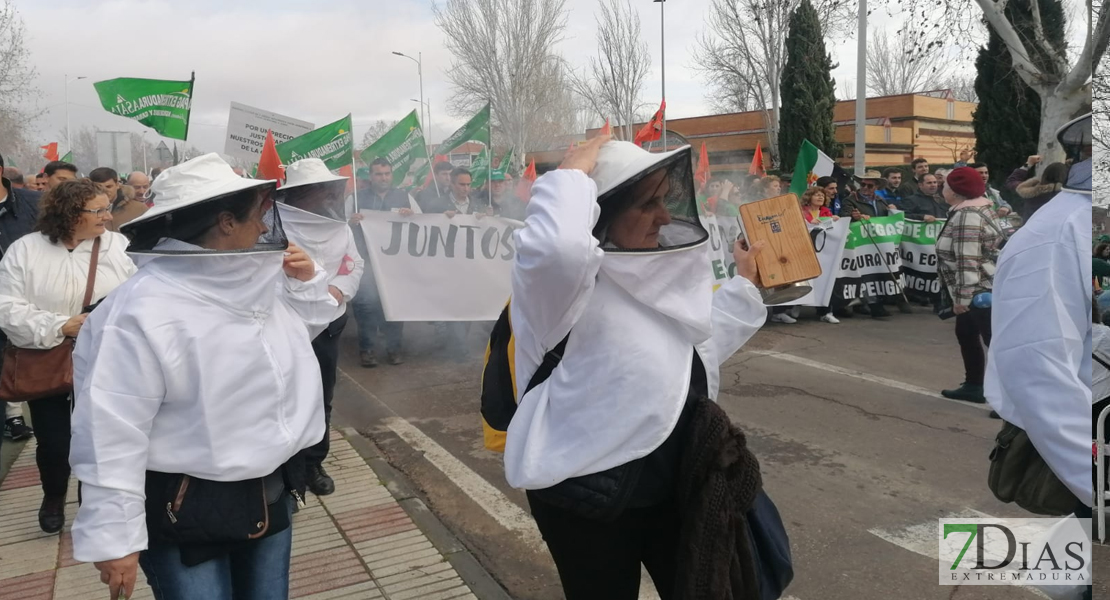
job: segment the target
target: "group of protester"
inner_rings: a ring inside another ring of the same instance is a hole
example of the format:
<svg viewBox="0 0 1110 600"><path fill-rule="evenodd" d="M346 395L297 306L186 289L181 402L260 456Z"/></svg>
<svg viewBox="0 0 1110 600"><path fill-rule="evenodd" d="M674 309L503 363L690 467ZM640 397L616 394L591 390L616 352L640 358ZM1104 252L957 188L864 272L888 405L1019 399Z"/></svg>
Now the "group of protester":
<svg viewBox="0 0 1110 600"><path fill-rule="evenodd" d="M82 499L73 528L74 558L95 563L112 594L130 595L141 567L159 600L206 597L282 598L288 593L292 516L308 491L325 496L336 488L322 466L347 303L358 324L361 364L376 366L375 334L384 333L388 363L402 363L401 324L385 320L359 227L366 210L523 218L527 226L516 233L512 281L513 417L506 431L505 464L508 483L524 490L569 598L635 598L643 562L664 597L690 597L686 592L711 581L714 596L754 597L766 581L743 515L783 528L760 482L758 460L716 403L719 365L749 340L768 318L755 283L758 246L734 245L737 276L713 292L704 254L708 235L698 216L689 148L655 154L601 135L570 152L559 169L539 179L528 199L517 197L503 178L475 196L467 169L435 165L433 187L414 196L393 186L392 166L382 158L369 165L369 181L347 205L346 181L314 158L287 165L285 184L242 177L214 153L168 168L152 181L97 168L84 179L67 163L47 165L43 195L3 177L0 222L0 328L10 345L4 359L26 365L54 348L72 349L72 386L28 392L44 496L37 519L44 532L61 531L70 470L81 481ZM1075 294L1092 280L1076 252L1090 212L1089 117L1063 191L1034 209L1000 255L1007 234L996 223L1011 208L991 196L986 173L973 164L946 172L939 201L927 163L916 162L913 194L891 174L865 173L852 191L822 179L800 199L804 217L865 220L897 210L947 222L937 241L942 302L953 315L966 372L964 384L945 396L977 402L988 400L1001 418L1026 429L1049 466L1077 497L1079 514L1090 514L1089 476L1081 453L1091 363L1090 294ZM733 202L731 181L710 181L717 212ZM3 371L4 389L34 388L10 368ZM768 198L783 192L780 179L760 179L759 194ZM1047 168L1030 194L1057 185ZM456 339L468 333L465 324L446 324L445 332Z"/></svg>

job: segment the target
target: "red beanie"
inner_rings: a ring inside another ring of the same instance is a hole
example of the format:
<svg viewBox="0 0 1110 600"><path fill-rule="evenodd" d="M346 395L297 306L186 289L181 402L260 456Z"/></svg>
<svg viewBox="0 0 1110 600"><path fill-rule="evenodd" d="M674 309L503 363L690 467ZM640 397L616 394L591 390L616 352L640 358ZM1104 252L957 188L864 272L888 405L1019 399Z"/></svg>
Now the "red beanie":
<svg viewBox="0 0 1110 600"><path fill-rule="evenodd" d="M968 199L974 199L984 197L986 190L985 185L980 174L974 169L970 167L960 167L951 171L946 178L946 185L954 192Z"/></svg>

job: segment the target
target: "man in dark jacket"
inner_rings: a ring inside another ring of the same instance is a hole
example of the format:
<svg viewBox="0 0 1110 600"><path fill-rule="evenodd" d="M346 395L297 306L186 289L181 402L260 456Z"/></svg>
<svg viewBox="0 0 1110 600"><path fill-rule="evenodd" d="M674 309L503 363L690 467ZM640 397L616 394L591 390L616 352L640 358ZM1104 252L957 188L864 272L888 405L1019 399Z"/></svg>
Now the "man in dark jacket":
<svg viewBox="0 0 1110 600"><path fill-rule="evenodd" d="M853 221L864 220L874 217L889 216L889 208L884 199L877 195L876 190L887 187L887 181L874 171L866 171L863 176L857 179L860 184L860 189L842 201L839 217L851 217Z"/></svg>
<svg viewBox="0 0 1110 600"><path fill-rule="evenodd" d="M38 218L40 193L34 191L14 187L8 178L0 175L0 250L0 258L12 243L21 237L33 231ZM33 433L32 429L25 424L20 410L10 410L6 408L14 405L6 405L4 434L16 441L20 441L29 438ZM0 330L0 347L7 344L6 336ZM0 173L4 173L3 157L0 155ZM0 368L2 368L2 355L0 355ZM6 404L0 401L0 405Z"/></svg>
<svg viewBox="0 0 1110 600"><path fill-rule="evenodd" d="M360 365L366 368L376 367L378 363L374 350L375 338L379 328L385 336L387 341L387 359L390 365L402 364L402 339L403 323L387 321L385 317L362 230L358 223L365 217L357 211L394 211L403 216L408 216L414 213L411 207L414 203L408 193L392 186L392 166L386 159L378 157L370 164L371 192L359 195L356 211L349 219L354 230L356 246L366 265L357 294L351 303L359 331Z"/></svg>
<svg viewBox="0 0 1110 600"><path fill-rule="evenodd" d="M415 196L415 200L423 212L427 213L442 212L433 209L437 206L444 204L441 199L450 193L451 173L455 167L452 163L445 161L434 163L433 172L434 180L424 189Z"/></svg>
<svg viewBox="0 0 1110 600"><path fill-rule="evenodd" d="M927 174L922 177L919 193L913 195L903 201L903 208L907 219L918 220L929 222L947 218L947 214L950 207L944 200L937 195L938 182L936 176L932 174Z"/></svg>
<svg viewBox="0 0 1110 600"><path fill-rule="evenodd" d="M923 175L929 172L929 164L927 160L921 157L917 157L911 162L912 176L900 186L898 193L903 199L912 196L918 192L918 185Z"/></svg>

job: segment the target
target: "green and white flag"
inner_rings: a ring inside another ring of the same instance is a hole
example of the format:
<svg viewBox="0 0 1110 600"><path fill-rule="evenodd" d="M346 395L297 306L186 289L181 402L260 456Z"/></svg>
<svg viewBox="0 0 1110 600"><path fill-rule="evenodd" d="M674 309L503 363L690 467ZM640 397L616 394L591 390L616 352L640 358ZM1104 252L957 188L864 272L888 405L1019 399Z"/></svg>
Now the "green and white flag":
<svg viewBox="0 0 1110 600"><path fill-rule="evenodd" d="M472 189L478 189L485 185L490 175L490 154L487 147L476 157L469 169L472 179Z"/></svg>
<svg viewBox="0 0 1110 600"><path fill-rule="evenodd" d="M181 140L187 140L193 86L194 80L180 81L128 78L119 78L94 83L94 87L105 110L121 116L136 120L153 129L164 137Z"/></svg>
<svg viewBox="0 0 1110 600"><path fill-rule="evenodd" d="M343 167L351 167L353 160L353 139L351 129L351 115L349 114L342 119L276 145L277 154L285 166L305 158L320 158L330 170L337 171Z"/></svg>
<svg viewBox="0 0 1110 600"><path fill-rule="evenodd" d="M391 164L393 171L393 186L401 186L409 172L410 168L420 159L428 160L424 136L415 109L367 148L361 152L360 156L365 163L369 164L376 158L384 158Z"/></svg>
<svg viewBox="0 0 1110 600"><path fill-rule="evenodd" d="M807 140L804 140L802 146L799 151L792 176L790 192L800 197L808 187L820 177L833 175L835 161Z"/></svg>
<svg viewBox="0 0 1110 600"><path fill-rule="evenodd" d="M514 149L510 148L501 158L497 168L493 170L493 174L510 175L509 171L512 167L513 156L514 154Z"/></svg>
<svg viewBox="0 0 1110 600"><path fill-rule="evenodd" d="M466 123L437 146L436 154L446 155L456 148L468 142L477 142L488 146L490 142L490 107L488 103Z"/></svg>

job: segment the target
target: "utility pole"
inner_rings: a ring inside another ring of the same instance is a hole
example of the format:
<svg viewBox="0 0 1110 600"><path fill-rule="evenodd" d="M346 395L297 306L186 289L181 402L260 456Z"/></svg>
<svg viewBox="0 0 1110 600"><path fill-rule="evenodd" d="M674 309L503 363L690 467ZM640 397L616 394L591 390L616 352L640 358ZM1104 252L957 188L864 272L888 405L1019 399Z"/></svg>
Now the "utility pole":
<svg viewBox="0 0 1110 600"><path fill-rule="evenodd" d="M866 63L867 44L866 40L867 30L867 0L859 0L858 17L857 83L857 87L855 103L855 144L854 148L855 162L854 172L857 177L862 176L866 169L865 155L866 151L865 135L866 131L866 82L867 78Z"/></svg>

